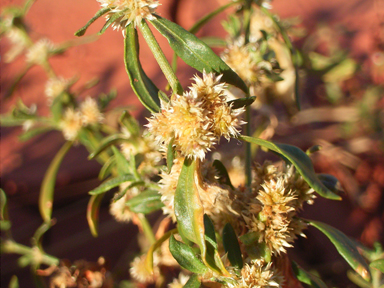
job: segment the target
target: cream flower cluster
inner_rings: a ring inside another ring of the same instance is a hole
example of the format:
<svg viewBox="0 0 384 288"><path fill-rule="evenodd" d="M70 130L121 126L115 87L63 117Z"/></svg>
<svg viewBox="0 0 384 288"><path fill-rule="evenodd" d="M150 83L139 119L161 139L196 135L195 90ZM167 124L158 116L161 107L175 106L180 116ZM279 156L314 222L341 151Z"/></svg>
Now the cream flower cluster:
<svg viewBox="0 0 384 288"><path fill-rule="evenodd" d="M238 280L236 284L234 285L229 284L228 286L232 288L263 288L282 287L283 282L283 277L280 276L272 266L272 262L265 264L263 260L255 260L248 264L245 264L241 271L241 276Z"/></svg>
<svg viewBox="0 0 384 288"><path fill-rule="evenodd" d="M75 141L81 128L90 125L96 124L102 122L104 118L98 107L97 103L93 98L88 97L85 101L80 104L79 110L72 108L67 108L64 113L62 118L59 124L59 128L61 129L65 139L69 141Z"/></svg>
<svg viewBox="0 0 384 288"><path fill-rule="evenodd" d="M41 65L45 63L48 59L50 53L52 53L55 48L55 45L48 39L40 39L40 40L36 42L33 46L28 49L26 53L26 62L32 64L37 64Z"/></svg>
<svg viewBox="0 0 384 288"><path fill-rule="evenodd" d="M69 85L69 80L62 77L51 77L47 82L45 86L45 95L47 96L49 104L52 104L53 100L57 97L67 89Z"/></svg>
<svg viewBox="0 0 384 288"><path fill-rule="evenodd" d="M107 21L112 17L118 13L122 13L122 16L115 20L112 26L114 29L118 30L127 26L133 22L135 26L139 25L142 19L146 19L151 20L155 17L152 15L160 4L155 0L97 0L103 8L111 8L111 11L107 15Z"/></svg>
<svg viewBox="0 0 384 288"><path fill-rule="evenodd" d="M232 109L232 106L227 104L227 98L224 93L225 89L225 84L220 82L221 76L216 76L212 73L207 74L203 72L203 78L196 76L192 79L196 82L190 88L190 90L182 95L176 95L169 103L161 102L161 113L155 113L149 120L148 128L149 132L155 136L155 140L160 144L166 146L174 139L173 145L182 156L204 160L206 152L211 150L214 145L219 142L220 137L223 136L227 139L231 137L236 137L239 133L238 128L243 122L237 118L244 110L243 108L237 109Z"/></svg>

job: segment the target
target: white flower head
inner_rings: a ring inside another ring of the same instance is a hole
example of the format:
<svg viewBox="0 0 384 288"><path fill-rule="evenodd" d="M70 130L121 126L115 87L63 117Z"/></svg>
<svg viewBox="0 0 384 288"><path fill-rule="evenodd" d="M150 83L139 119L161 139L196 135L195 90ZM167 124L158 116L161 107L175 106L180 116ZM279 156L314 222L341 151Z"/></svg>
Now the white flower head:
<svg viewBox="0 0 384 288"><path fill-rule="evenodd" d="M67 89L69 84L69 80L62 77L51 77L47 82L45 86L45 95L47 96L49 104L51 104L53 100L57 97Z"/></svg>
<svg viewBox="0 0 384 288"><path fill-rule="evenodd" d="M133 22L135 26L139 25L143 18L144 19L153 20L154 18L153 13L155 13L156 8L160 5L157 0L97 0L103 8L110 8L111 10L107 14L107 21L112 17L118 13L121 13L121 17L117 18L112 25L114 29L118 30L127 26Z"/></svg>
<svg viewBox="0 0 384 288"><path fill-rule="evenodd" d="M45 63L48 59L49 55L52 53L55 48L54 44L48 39L44 38L45 39L41 39L38 41L31 47L27 50L26 55L26 59L27 63L33 64L37 64L41 65Z"/></svg>
<svg viewBox="0 0 384 288"><path fill-rule="evenodd" d="M85 127L87 125L101 123L104 119L103 115L100 111L97 103L93 98L89 97L87 97L80 105L80 109L82 122Z"/></svg>
<svg viewBox="0 0 384 288"><path fill-rule="evenodd" d="M62 130L63 135L65 139L69 141L75 141L79 132L82 127L81 112L77 111L72 108L67 108L64 113L63 117L59 125L59 126Z"/></svg>

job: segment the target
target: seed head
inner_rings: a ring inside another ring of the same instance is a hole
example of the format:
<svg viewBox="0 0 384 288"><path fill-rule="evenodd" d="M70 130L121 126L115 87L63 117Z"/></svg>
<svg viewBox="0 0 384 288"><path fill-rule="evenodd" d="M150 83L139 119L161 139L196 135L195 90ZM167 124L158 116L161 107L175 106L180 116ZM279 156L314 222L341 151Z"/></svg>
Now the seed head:
<svg viewBox="0 0 384 288"><path fill-rule="evenodd" d="M153 20L154 18L153 13L155 13L156 8L160 5L157 0L97 0L103 8L111 8L111 11L107 15L107 20L108 20L117 13L121 13L121 17L115 20L112 26L116 31L127 26L133 22L135 26L139 25L143 18L144 19Z"/></svg>

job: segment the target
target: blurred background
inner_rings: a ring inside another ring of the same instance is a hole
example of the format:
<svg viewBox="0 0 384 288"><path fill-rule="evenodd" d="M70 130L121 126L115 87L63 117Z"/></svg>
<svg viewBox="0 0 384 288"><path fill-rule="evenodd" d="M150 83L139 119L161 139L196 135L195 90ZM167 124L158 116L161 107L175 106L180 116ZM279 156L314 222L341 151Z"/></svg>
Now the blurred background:
<svg viewBox="0 0 384 288"><path fill-rule="evenodd" d="M303 68L300 72L300 95L303 111L288 112L289 116L279 117L272 139L278 142L296 145L304 150L314 145L320 145L324 148L313 156L316 172L332 174L338 178L345 191L342 202L331 201L319 198L302 213L304 217L328 223L371 248L374 242L384 243L384 76L384 0L342 0L326 1L304 0L274 0L272 12L293 23L290 34L295 45L303 55ZM138 247L137 229L134 225L117 223L108 213L109 199L105 196L100 213L100 230L98 238L93 238L89 231L85 215L89 191L100 183L97 176L101 166L96 162L87 160L88 152L81 146L75 146L69 152L59 170L55 195L53 215L58 223L44 235L44 246L47 253L73 261L77 259L97 260L99 256L104 256L112 270L122 279L128 276L128 265ZM59 132L50 132L24 142L17 140L22 128L1 127L0 159L1 186L8 196L13 235L18 242L29 245L29 240L42 221L37 206L40 185L49 163L65 141ZM143 124L149 115L142 107L130 87L123 61L123 35L109 28L102 37L88 38L88 43L71 48L61 55L51 58L50 62L56 72L65 78L78 77L74 89L93 79L98 79L98 84L86 92L83 97L106 93L115 87L118 95L109 108L128 105ZM96 0L37 0L26 17L34 39L46 37L57 43L75 40L73 34L87 22L100 7ZM288 252L300 265L317 270L331 287L356 287L346 279L348 266L324 236L309 228L306 239L299 239L295 248ZM20 97L27 106L35 103L40 114L47 115L49 111L44 94L46 74L39 66L33 67L23 79L12 97L5 100L5 95L13 80L24 67L23 56L10 63L4 63L3 56L10 46L6 39L0 41L1 56L1 113L7 113ZM157 13L189 29L198 19L228 1L224 0L162 0ZM10 255L1 255L1 287L7 287L11 276L17 274L21 287L31 287L29 268L18 268L17 257ZM147 46L141 45L141 57L143 66L148 76L160 87L164 87L166 82ZM206 25L197 35L226 37L220 22L227 17L225 12ZM187 85L194 72L180 61L178 75L183 85ZM92 35L102 27L104 20L99 18L87 31L87 35ZM24 1L3 0L0 5L1 9L9 5L22 5ZM159 37L160 46L167 47L166 39ZM170 60L172 56L170 48L164 52ZM152 215L153 224L158 215Z"/></svg>

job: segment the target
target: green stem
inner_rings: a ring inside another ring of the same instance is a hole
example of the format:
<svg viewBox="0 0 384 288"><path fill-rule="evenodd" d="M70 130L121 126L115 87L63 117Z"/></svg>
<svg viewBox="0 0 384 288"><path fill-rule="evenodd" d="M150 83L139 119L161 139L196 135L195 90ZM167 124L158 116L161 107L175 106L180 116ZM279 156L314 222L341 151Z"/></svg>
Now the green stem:
<svg viewBox="0 0 384 288"><path fill-rule="evenodd" d="M251 168L252 162L252 158L251 143L247 142L246 141L245 154L245 163L246 175L247 185L249 189L251 187L252 179L252 172ZM246 106L246 122L247 122L246 126L246 130L245 132L247 136L251 136L251 113L250 106Z"/></svg>
<svg viewBox="0 0 384 288"><path fill-rule="evenodd" d="M149 240L151 246L152 245L156 242L156 239L151 226L144 214L137 214L138 217L140 221L143 232L147 239Z"/></svg>
<svg viewBox="0 0 384 288"><path fill-rule="evenodd" d="M6 240L1 246L3 254L4 253L11 253L23 255L32 255L37 252L35 252L32 248L15 242L11 240ZM39 259L41 264L45 264L50 266L59 264L59 259L53 256L47 254L41 253L40 257L42 257Z"/></svg>
<svg viewBox="0 0 384 288"><path fill-rule="evenodd" d="M179 94L180 96L183 92L181 85L174 72L174 71L165 56L156 39L153 34L148 25L145 21L142 21L139 27L142 33L144 38L151 50L162 71L164 74L172 89L174 94Z"/></svg>

